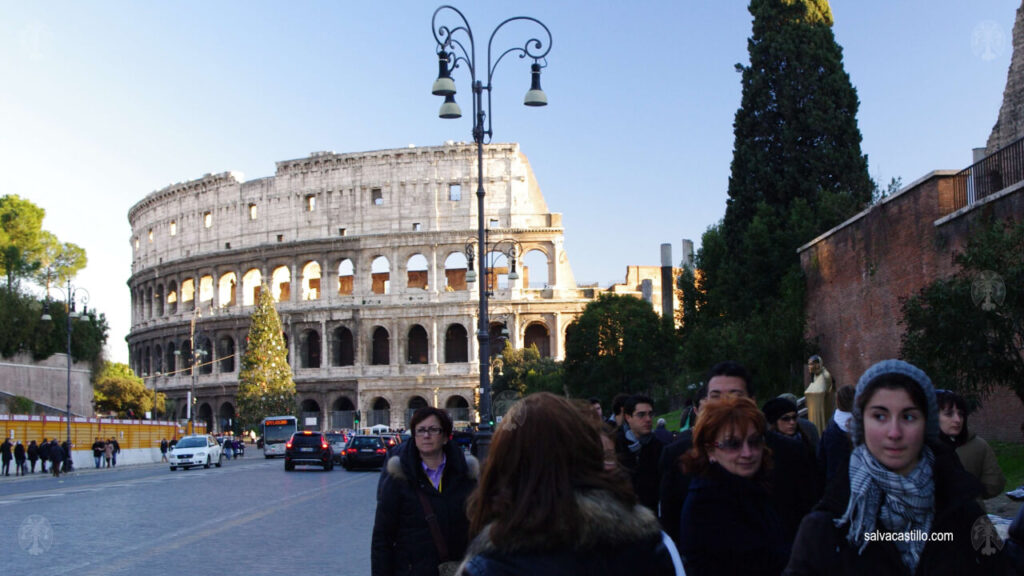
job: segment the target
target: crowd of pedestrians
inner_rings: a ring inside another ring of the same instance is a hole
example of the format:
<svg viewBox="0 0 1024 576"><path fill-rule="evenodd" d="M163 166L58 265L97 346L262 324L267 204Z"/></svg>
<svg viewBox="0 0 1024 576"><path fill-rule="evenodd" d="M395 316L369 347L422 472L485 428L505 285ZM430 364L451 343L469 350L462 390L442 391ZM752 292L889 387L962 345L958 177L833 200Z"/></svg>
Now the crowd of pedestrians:
<svg viewBox="0 0 1024 576"><path fill-rule="evenodd" d="M70 454L67 441L61 443L54 437L51 441L44 437L38 444L34 439L26 446L19 440L13 440L8 437L0 445L0 461L2 465L0 475L9 476L13 462L15 476L21 476L35 473L36 463L40 464L42 473L47 473L47 465L49 461L51 473L57 477L63 472L71 471L73 467L70 457L64 457Z"/></svg>
<svg viewBox="0 0 1024 576"><path fill-rule="evenodd" d="M654 400L643 394L621 394L612 400L610 416L604 421L600 398L578 401L547 393L531 394L510 408L496 429L483 467L450 443L452 423L445 411L427 407L416 412L410 427L416 442L405 443L388 461L379 481L371 560L373 575L652 574L728 575L893 574L1024 574L1024 507L1003 542L985 513L982 500L1000 494L1006 484L990 446L967 428L967 402L952 392L935 389L925 372L899 359L876 363L855 384L833 388L819 358L811 358L812 378L827 381L813 417L821 423L802 418L796 397L785 395L758 403L753 380L741 364L725 361L712 367L674 434L655 413Z"/></svg>

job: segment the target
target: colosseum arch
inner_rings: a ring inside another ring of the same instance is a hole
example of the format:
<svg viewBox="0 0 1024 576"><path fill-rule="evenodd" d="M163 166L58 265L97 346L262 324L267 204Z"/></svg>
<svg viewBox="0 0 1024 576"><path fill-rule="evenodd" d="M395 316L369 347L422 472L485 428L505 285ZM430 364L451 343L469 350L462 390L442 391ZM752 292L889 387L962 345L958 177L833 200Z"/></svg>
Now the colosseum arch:
<svg viewBox="0 0 1024 576"><path fill-rule="evenodd" d="M352 295L354 288L354 281L355 271L353 262L350 258L345 258L340 261L338 268L338 295Z"/></svg>
<svg viewBox="0 0 1024 576"><path fill-rule="evenodd" d="M156 306L156 315L160 317L164 316L165 308L163 294L164 287L163 284L158 284L154 293L155 302Z"/></svg>
<svg viewBox="0 0 1024 576"><path fill-rule="evenodd" d="M235 356L236 352L234 339L230 336L221 336L218 341L218 353L219 371L222 373L231 373L235 371Z"/></svg>
<svg viewBox="0 0 1024 576"><path fill-rule="evenodd" d="M390 402L385 397L376 397L371 404L371 410L368 411L368 416L366 425L371 426L382 424L390 426L391 420L390 412L391 408Z"/></svg>
<svg viewBox="0 0 1024 576"><path fill-rule="evenodd" d="M167 344L165 355L165 359L166 373L170 375L174 375L177 369L176 364L177 352L175 343L172 341Z"/></svg>
<svg viewBox="0 0 1024 576"><path fill-rule="evenodd" d="M320 405L316 400L308 398L303 400L300 405L301 419L300 417L299 427L304 429L307 428L307 422L309 418L314 418L316 422L313 426L309 426L310 429L321 429L321 422Z"/></svg>
<svg viewBox="0 0 1024 576"><path fill-rule="evenodd" d="M350 366L354 365L355 354L354 345L354 338L351 330L345 326L339 326L333 331L332 348L332 366Z"/></svg>
<svg viewBox="0 0 1024 576"><path fill-rule="evenodd" d="M153 374L161 374L164 372L163 367L163 350L159 343L154 345L153 352Z"/></svg>
<svg viewBox="0 0 1024 576"><path fill-rule="evenodd" d="M429 270L427 258L422 254L418 253L413 255L408 259L406 267L407 271L407 289L414 289L429 290Z"/></svg>
<svg viewBox="0 0 1024 576"><path fill-rule="evenodd" d="M212 374L214 361L212 341L208 338L204 336L199 342L198 350L199 354L197 361L199 364L199 374Z"/></svg>
<svg viewBox="0 0 1024 576"><path fill-rule="evenodd" d="M271 275L272 281L271 291L276 302L288 302L291 298L290 292L291 278L291 274L290 269L286 266L278 266L273 271Z"/></svg>
<svg viewBox="0 0 1024 576"><path fill-rule="evenodd" d="M407 364L427 364L429 360L428 355L429 344L426 330L420 324L415 324L409 328L407 339Z"/></svg>
<svg viewBox="0 0 1024 576"><path fill-rule="evenodd" d="M243 306L252 306L256 304L257 297L262 283L262 275L259 269L251 268L245 272L242 279L243 293L242 297L243 301Z"/></svg>
<svg viewBox="0 0 1024 576"><path fill-rule="evenodd" d="M529 289L542 289L547 287L553 283L549 277L550 265L549 257L543 250L535 248L527 251L521 260L521 269L520 274L522 278L522 287Z"/></svg>
<svg viewBox="0 0 1024 576"><path fill-rule="evenodd" d="M208 274L203 276L200 278L199 291L199 304L202 308L206 304L212 305L215 290L214 289L214 279L212 275Z"/></svg>
<svg viewBox="0 0 1024 576"><path fill-rule="evenodd" d="M148 345L144 347L142 355L142 363L140 367L142 372L142 376L148 376L151 372L151 359L152 359L150 346Z"/></svg>
<svg viewBox="0 0 1024 576"><path fill-rule="evenodd" d="M300 368L319 368L321 365L321 338L319 332L313 329L305 329L299 336Z"/></svg>
<svg viewBox="0 0 1024 576"><path fill-rule="evenodd" d="M551 356L550 333L547 325L541 322L535 322L528 325L524 333L524 347L536 346L540 356L546 358Z"/></svg>
<svg viewBox="0 0 1024 576"><path fill-rule="evenodd" d="M510 265L508 257L503 252L492 252L486 254L484 262L486 263L488 290L504 290L509 288L509 279ZM478 267L478 275L486 268L482 265Z"/></svg>
<svg viewBox="0 0 1024 576"><path fill-rule="evenodd" d="M445 335L445 349L444 363L461 363L468 362L468 333L466 329L462 324L455 323L448 326Z"/></svg>
<svg viewBox="0 0 1024 576"><path fill-rule="evenodd" d="M464 252L452 252L445 258L445 291L452 291L467 290L466 274L468 267L468 261Z"/></svg>
<svg viewBox="0 0 1024 576"><path fill-rule="evenodd" d="M373 330L372 337L371 365L386 365L390 364L390 341L389 334L386 328L378 326Z"/></svg>
<svg viewBox="0 0 1024 576"><path fill-rule="evenodd" d="M196 294L195 287L195 280L192 278L183 279L181 286L181 301L186 310L191 310L195 308L195 298Z"/></svg>
<svg viewBox="0 0 1024 576"><path fill-rule="evenodd" d="M469 421L470 417L470 410L468 401L460 395L452 395L447 400L445 404L445 409L453 420Z"/></svg>
<svg viewBox="0 0 1024 576"><path fill-rule="evenodd" d="M372 261L371 270L371 292L375 294L381 294L383 295L390 294L390 262L388 258L384 256L378 256Z"/></svg>
<svg viewBox="0 0 1024 576"><path fill-rule="evenodd" d="M218 281L218 289L217 300L220 308L225 308L237 305L236 295L237 275L233 272L229 272L222 275Z"/></svg>
<svg viewBox="0 0 1024 576"><path fill-rule="evenodd" d="M418 395L414 395L408 399L405 417L402 423L404 427L408 428L411 420L415 413L418 409L430 406L426 399Z"/></svg>
<svg viewBox="0 0 1024 576"><path fill-rule="evenodd" d="M235 411L234 405L230 402L223 402L218 410L220 431L224 432L225 431L233 430L236 424Z"/></svg>
<svg viewBox="0 0 1024 576"><path fill-rule="evenodd" d="M332 406L332 410L337 411L349 411L357 409L351 399L347 396L339 396L334 402Z"/></svg>
<svg viewBox="0 0 1024 576"><path fill-rule="evenodd" d="M178 310L178 302L177 283L173 280L169 282L166 297L166 303L168 310L168 314L176 314Z"/></svg>
<svg viewBox="0 0 1024 576"><path fill-rule="evenodd" d="M153 314L153 290L150 286L145 289L144 305L145 307L145 316L148 320L148 318L152 318Z"/></svg>
<svg viewBox="0 0 1024 576"><path fill-rule="evenodd" d="M315 261L307 261L302 268L302 301L315 300L319 300L321 293L321 268L319 262Z"/></svg>
<svg viewBox="0 0 1024 576"><path fill-rule="evenodd" d="M213 410L210 404L204 401L197 409L197 421L205 422L207 432L211 433L215 430L214 425Z"/></svg>

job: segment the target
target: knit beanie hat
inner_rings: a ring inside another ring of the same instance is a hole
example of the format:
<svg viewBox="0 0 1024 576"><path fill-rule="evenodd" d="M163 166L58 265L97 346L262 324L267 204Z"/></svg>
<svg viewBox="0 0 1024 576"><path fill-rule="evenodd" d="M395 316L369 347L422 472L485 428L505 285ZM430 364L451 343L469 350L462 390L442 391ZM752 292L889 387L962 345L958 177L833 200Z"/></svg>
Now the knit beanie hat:
<svg viewBox="0 0 1024 576"><path fill-rule="evenodd" d="M853 409L853 416L850 426L851 437L855 446L859 445L864 443L864 430L863 421L864 417L861 407L861 398L866 393L873 393L875 388L874 384L883 376L892 375L901 375L907 377L919 386L926 398L926 438L930 440L937 439L939 430L938 411L935 389L929 377L917 367L902 360L891 359L879 362L869 368L860 378L857 383Z"/></svg>
<svg viewBox="0 0 1024 576"><path fill-rule="evenodd" d="M784 415L791 412L797 412L798 409L796 403L784 398L778 397L768 401L763 405L762 410L769 425L775 425L778 420Z"/></svg>

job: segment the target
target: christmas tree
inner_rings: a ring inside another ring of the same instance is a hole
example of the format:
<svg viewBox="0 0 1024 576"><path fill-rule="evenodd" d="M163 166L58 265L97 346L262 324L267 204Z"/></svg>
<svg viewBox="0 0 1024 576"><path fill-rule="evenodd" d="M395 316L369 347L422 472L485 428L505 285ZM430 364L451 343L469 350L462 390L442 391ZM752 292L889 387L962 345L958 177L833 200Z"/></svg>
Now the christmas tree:
<svg viewBox="0 0 1024 576"><path fill-rule="evenodd" d="M256 429L264 417L296 414L295 389L291 368L287 360L287 353L280 320L270 288L264 283L260 289L256 308L252 315L239 377L237 400L238 418L245 429Z"/></svg>

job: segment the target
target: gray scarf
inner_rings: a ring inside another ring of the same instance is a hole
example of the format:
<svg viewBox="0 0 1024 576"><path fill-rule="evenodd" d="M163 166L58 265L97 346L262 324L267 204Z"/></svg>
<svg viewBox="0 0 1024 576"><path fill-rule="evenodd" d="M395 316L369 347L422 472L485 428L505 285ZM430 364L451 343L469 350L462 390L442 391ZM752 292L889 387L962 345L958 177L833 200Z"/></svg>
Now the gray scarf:
<svg viewBox="0 0 1024 576"><path fill-rule="evenodd" d="M933 470L934 456L930 448L924 445L918 466L906 477L890 471L872 456L866 445L862 444L853 449L850 459L849 475L850 481L850 497L848 506L843 516L835 521L836 527L849 523L847 541L862 554L868 543L864 535L876 530L894 532L930 531L934 517L934 489ZM914 573L926 542L922 537L894 542L905 565ZM875 525L879 520L882 526Z"/></svg>

